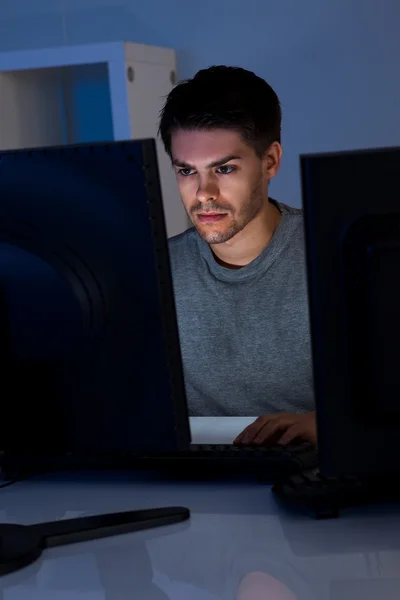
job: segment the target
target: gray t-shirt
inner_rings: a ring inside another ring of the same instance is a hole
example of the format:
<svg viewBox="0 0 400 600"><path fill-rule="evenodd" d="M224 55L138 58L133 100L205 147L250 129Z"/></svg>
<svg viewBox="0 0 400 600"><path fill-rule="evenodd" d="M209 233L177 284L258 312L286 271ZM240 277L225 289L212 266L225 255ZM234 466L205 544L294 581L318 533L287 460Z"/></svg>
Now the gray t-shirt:
<svg viewBox="0 0 400 600"><path fill-rule="evenodd" d="M314 410L311 351L302 211L276 202L282 214L281 220L268 246L253 262L239 269L229 269L218 264L208 244L201 239L194 228L170 239L169 247L187 397L190 416L256 416L281 412L301 413Z"/></svg>

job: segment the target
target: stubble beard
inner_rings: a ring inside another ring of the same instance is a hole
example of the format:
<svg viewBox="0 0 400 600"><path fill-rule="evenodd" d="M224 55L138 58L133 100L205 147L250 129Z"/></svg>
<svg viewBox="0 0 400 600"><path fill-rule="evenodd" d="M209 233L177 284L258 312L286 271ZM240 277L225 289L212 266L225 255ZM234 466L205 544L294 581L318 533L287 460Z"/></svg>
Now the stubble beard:
<svg viewBox="0 0 400 600"><path fill-rule="evenodd" d="M259 213L265 200L264 198L262 181L260 180L255 186L249 199L236 216L231 208L213 203L208 205L207 210L211 211L227 212L227 218L232 220L226 230L218 231L207 230L207 226L199 227L194 217L199 210L196 206L193 211L192 221L201 239L211 245L224 243L229 241L247 226Z"/></svg>

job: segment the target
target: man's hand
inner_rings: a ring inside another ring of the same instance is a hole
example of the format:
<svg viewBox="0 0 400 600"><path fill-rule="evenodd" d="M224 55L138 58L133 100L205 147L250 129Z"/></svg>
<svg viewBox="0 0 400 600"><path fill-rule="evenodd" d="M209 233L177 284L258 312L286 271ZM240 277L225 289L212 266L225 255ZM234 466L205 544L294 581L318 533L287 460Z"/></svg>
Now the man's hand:
<svg viewBox="0 0 400 600"><path fill-rule="evenodd" d="M258 417L255 422L246 427L242 433L232 442L237 445L271 445L275 444L286 445L296 440L308 441L316 445L317 441L316 412L312 412L304 414L299 414L283 413L270 416L266 415Z"/></svg>

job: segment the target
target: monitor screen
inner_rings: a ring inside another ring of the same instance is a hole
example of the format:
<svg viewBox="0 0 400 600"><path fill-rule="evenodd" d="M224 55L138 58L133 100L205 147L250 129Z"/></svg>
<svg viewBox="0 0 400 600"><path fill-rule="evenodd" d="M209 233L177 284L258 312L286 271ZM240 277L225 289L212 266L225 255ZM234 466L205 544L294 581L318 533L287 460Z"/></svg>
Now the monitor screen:
<svg viewBox="0 0 400 600"><path fill-rule="evenodd" d="M400 301L400 148L378 149L301 156L301 166L306 242L310 311L313 351L314 380L317 406L318 437L321 471L328 475L381 475L400 471Z"/></svg>
<svg viewBox="0 0 400 600"><path fill-rule="evenodd" d="M10 457L54 457L92 455L119 456L146 452L185 449L190 441L190 436L162 201L154 139L0 152L0 311L2 374L0 448Z"/></svg>

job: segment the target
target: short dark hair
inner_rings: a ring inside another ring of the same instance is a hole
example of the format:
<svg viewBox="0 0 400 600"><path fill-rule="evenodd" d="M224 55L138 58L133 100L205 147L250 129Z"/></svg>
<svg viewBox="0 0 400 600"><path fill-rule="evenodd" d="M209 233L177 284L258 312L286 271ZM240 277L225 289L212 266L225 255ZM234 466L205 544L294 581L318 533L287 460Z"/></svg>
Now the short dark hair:
<svg viewBox="0 0 400 600"><path fill-rule="evenodd" d="M211 130L219 128L237 131L245 142L252 146L259 157L263 156L269 146L275 141L281 142L281 106L278 96L266 81L252 72L242 68L222 65L201 70L191 79L180 82L169 94L160 114L159 133L167 153L171 156L171 138L174 131L179 129L190 130Z"/></svg>

